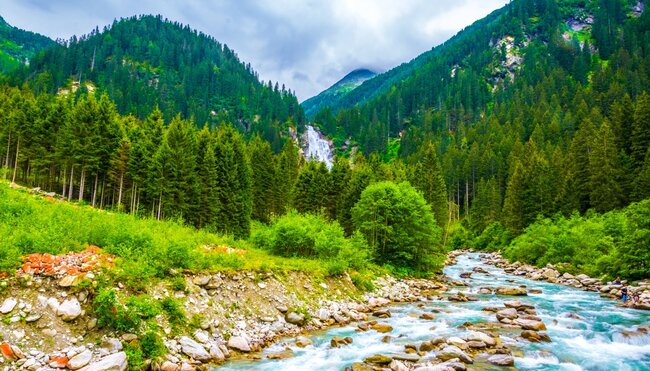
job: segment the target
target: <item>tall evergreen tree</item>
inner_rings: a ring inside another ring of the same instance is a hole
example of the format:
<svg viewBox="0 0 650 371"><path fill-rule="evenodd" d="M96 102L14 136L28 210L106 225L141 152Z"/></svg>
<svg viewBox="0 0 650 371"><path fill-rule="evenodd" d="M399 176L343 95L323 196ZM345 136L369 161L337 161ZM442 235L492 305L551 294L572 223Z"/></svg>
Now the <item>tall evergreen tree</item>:
<svg viewBox="0 0 650 371"><path fill-rule="evenodd" d="M412 171L410 175L410 183L417 189L422 192L424 197L431 206L437 223L439 226L443 227L447 224L448 218L447 194L446 187L439 162L437 157L435 148L431 142L427 142L421 148L419 152L419 161L412 167Z"/></svg>
<svg viewBox="0 0 650 371"><path fill-rule="evenodd" d="M276 197L278 193L276 190L277 182L275 182L276 177L275 170L274 157L269 142L262 140L259 136L255 136L248 144L248 151L251 165L252 185L252 218L267 223L269 222L272 212L277 209L275 206L278 201Z"/></svg>
<svg viewBox="0 0 650 371"><path fill-rule="evenodd" d="M625 198L621 184L621 167L618 160L619 155L616 146L614 135L608 122L606 120L599 129L594 141L593 151L589 153L590 175L590 186L591 190L590 197L590 205L600 212L605 212L620 207L624 204Z"/></svg>

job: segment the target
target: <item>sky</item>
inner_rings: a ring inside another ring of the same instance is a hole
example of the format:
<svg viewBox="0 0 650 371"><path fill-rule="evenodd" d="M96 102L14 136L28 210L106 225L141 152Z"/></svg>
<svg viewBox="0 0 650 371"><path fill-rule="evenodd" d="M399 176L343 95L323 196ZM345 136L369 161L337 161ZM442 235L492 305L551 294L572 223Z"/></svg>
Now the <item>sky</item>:
<svg viewBox="0 0 650 371"><path fill-rule="evenodd" d="M381 73L409 60L443 42L465 27L506 4L509 0L259 0L134 0L0 0L0 16L14 26L39 33L55 39L68 39L73 35L87 34L97 26L101 29L115 19L143 14L160 14L165 18L183 23L212 36L235 51L243 62L250 63L264 81L276 81L294 91L301 102L330 86L355 68L367 68Z"/></svg>

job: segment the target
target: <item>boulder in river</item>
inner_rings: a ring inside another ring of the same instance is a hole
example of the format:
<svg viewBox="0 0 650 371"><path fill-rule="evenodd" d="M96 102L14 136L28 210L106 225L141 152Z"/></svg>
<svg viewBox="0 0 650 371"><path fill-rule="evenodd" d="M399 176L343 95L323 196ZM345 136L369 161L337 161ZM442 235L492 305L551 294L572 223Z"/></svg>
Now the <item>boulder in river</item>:
<svg viewBox="0 0 650 371"><path fill-rule="evenodd" d="M515 319L513 323L514 324L520 326L522 329L527 330L541 331L546 330L546 327L544 323L540 321L533 320L527 319Z"/></svg>
<svg viewBox="0 0 650 371"><path fill-rule="evenodd" d="M496 294L500 295L519 296L526 296L527 292L525 288L514 286L502 286L497 288L496 293Z"/></svg>
<svg viewBox="0 0 650 371"><path fill-rule="evenodd" d="M364 359L364 362L369 364L382 365L386 365L391 363L393 359L392 357L385 355L379 354L375 354L377 355L370 356Z"/></svg>
<svg viewBox="0 0 650 371"><path fill-rule="evenodd" d="M238 336L234 336L229 339L227 344L228 348L229 348L242 352L250 352L251 350L250 346L246 340L242 337Z"/></svg>
<svg viewBox="0 0 650 371"><path fill-rule="evenodd" d="M383 323L377 323L373 325L372 324L372 329L373 329L380 333L387 333L392 331L393 329L391 325Z"/></svg>
<svg viewBox="0 0 650 371"><path fill-rule="evenodd" d="M458 347L450 345L444 348L436 353L436 357L441 360L445 361L456 358L460 359L464 363L472 364L474 360L470 357Z"/></svg>
<svg viewBox="0 0 650 371"><path fill-rule="evenodd" d="M510 355L497 354L492 356L488 358L488 362L495 365L502 366L514 366L514 357Z"/></svg>
<svg viewBox="0 0 650 371"><path fill-rule="evenodd" d="M516 319L518 316L517 310L513 308L507 308L505 309L499 310L496 314L496 316L497 320L501 321L504 319Z"/></svg>

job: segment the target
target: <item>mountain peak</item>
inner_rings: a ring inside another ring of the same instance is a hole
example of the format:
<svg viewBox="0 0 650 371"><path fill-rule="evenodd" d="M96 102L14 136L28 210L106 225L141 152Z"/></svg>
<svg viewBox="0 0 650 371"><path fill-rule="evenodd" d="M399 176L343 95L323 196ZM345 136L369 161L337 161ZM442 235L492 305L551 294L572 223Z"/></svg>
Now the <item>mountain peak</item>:
<svg viewBox="0 0 650 371"><path fill-rule="evenodd" d="M305 101L301 104L307 116L312 117L322 109L329 106L340 100L363 83L364 82L376 76L377 72L371 70L366 68L359 68L350 72L330 87L316 96Z"/></svg>

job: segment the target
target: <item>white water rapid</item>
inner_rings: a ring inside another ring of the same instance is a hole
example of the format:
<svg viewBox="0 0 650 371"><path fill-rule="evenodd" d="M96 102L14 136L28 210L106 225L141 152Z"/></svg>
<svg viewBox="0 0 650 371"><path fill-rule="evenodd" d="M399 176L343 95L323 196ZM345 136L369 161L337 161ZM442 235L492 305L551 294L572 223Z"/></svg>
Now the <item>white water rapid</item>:
<svg viewBox="0 0 650 371"><path fill-rule="evenodd" d="M306 144L304 152L307 159L313 159L325 163L328 169L331 169L333 162L333 154L330 142L311 125L307 125L306 138Z"/></svg>
<svg viewBox="0 0 650 371"><path fill-rule="evenodd" d="M473 302L458 303L445 300L429 300L419 303L397 304L391 307L392 317L380 320L394 327L391 343L382 342L383 334L374 331L356 332L356 324L332 328L326 331L312 334L313 345L302 348L297 347L293 339L284 339L264 351L261 357L290 348L295 356L284 360L232 361L217 370L307 371L312 370L342 370L370 355L403 352L404 345L440 337L463 336L469 332L461 326L466 322L479 323L496 322L495 314L481 310L486 306L503 307L503 302L512 301L513 297L477 294L480 287L494 287L508 285L524 285L529 289L539 289L538 293L518 298L522 302L535 306L539 315L547 325L551 343L532 343L518 337L519 331L499 330L502 342L510 344L515 351L515 368L519 370L641 371L650 370L650 335L635 331L638 326L650 324L650 312L618 307L616 301L600 297L598 293L590 292L507 274L501 269L483 263L478 254L469 254L458 257L457 264L445 268L445 274L458 281L461 272L467 272L478 266L483 267L486 273L475 273L467 281L471 286L452 288L449 293L461 291L474 295L480 300ZM353 344L339 348L332 348L329 341L333 336L353 337ZM506 369L484 363L477 357L473 365L469 365L468 369L489 370L502 370ZM419 314L433 311L437 312L435 321L419 319Z"/></svg>

